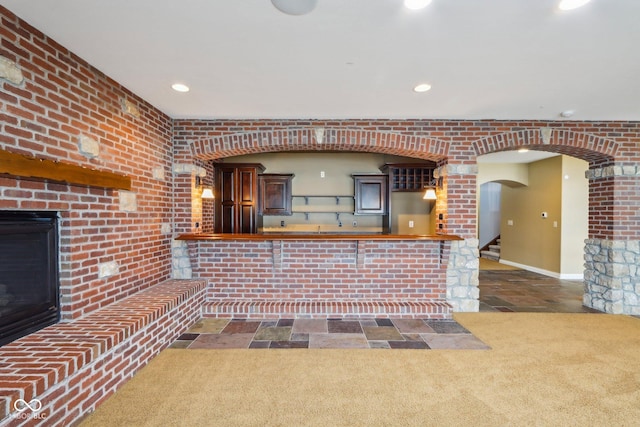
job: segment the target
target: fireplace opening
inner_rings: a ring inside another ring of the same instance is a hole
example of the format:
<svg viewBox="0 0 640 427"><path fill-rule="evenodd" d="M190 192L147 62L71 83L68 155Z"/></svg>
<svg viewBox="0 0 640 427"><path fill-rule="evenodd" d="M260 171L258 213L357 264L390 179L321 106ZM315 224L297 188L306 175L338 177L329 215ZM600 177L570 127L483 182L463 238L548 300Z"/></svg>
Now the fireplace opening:
<svg viewBox="0 0 640 427"><path fill-rule="evenodd" d="M26 212L0 211L0 346L50 325L58 322L60 317L59 300L58 250L58 216L56 212Z"/></svg>

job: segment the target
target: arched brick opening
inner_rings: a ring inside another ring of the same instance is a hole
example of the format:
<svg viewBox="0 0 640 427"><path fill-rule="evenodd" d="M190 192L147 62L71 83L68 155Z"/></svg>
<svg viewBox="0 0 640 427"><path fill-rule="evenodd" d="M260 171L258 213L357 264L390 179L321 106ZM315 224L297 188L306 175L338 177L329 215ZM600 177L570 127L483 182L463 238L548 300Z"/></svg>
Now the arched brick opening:
<svg viewBox="0 0 640 427"><path fill-rule="evenodd" d="M637 235L635 221L637 202L627 196L637 187L638 165L626 166L624 161L616 161L620 148L617 142L600 136L561 129L527 129L495 135L474 142L473 147L477 156L495 152L525 148L567 155L587 161L590 165L586 176L589 180L589 237L585 243L585 271L584 275L585 293L582 302L587 306L610 313L621 313L634 314L640 312L638 278L634 272L636 261L640 252L638 241L628 239Z"/></svg>
<svg viewBox="0 0 640 427"><path fill-rule="evenodd" d="M617 142L595 135L576 132L564 129L542 128L544 129L527 129L495 135L478 140L473 143L474 150L477 156L497 152L525 148L562 154L588 161L591 169L611 165L619 148Z"/></svg>
<svg viewBox="0 0 640 427"><path fill-rule="evenodd" d="M542 128L544 129L527 129L495 135L474 142L473 147L477 156L495 152L513 150L521 148L557 153L581 159L587 161L591 171L601 170L614 164L615 156L618 151L619 147L617 142L599 136L562 129ZM590 179L589 186L589 238L609 238L613 236L613 228L608 226L613 223L613 198L605 195L613 195L615 179Z"/></svg>
<svg viewBox="0 0 640 427"><path fill-rule="evenodd" d="M203 160L214 160L232 156L261 153L291 151L331 151L380 153L433 161L441 163L446 160L449 149L449 143L441 140L420 136L414 136L389 132L371 131L355 128L340 128L303 127L299 128L289 128L259 132L238 133L203 139L193 142L191 146L192 155L196 158Z"/></svg>
<svg viewBox="0 0 640 427"><path fill-rule="evenodd" d="M211 167L212 161L234 156L275 152L360 152L385 154L432 161L439 165L438 172L443 179L436 204L437 226L440 232L454 234L459 230L447 227L449 216L447 212L447 164L450 147L450 142L429 137L350 127L335 128L318 126L304 126L271 129L263 131L249 132L203 137L189 143L190 154L197 164L205 168ZM473 247L478 244L464 240L438 244L438 257L431 259L437 266L429 269L434 276L429 282L429 286L436 286L443 302L446 293L447 305L457 311L477 311L477 274L474 275L473 261L477 261L477 256L473 256ZM458 229L467 230L466 204L452 219L455 224L465 223ZM364 243L359 243L358 250L365 251ZM449 259L455 259L455 267L450 267ZM470 237L470 233L460 234L465 237ZM417 270L425 268L422 262ZM465 192L458 192L462 198Z"/></svg>
<svg viewBox="0 0 640 427"><path fill-rule="evenodd" d="M201 161L219 160L227 157L274 152L361 152L393 155L431 161L442 167L446 164L450 146L449 142L429 137L379 131L352 127L336 128L317 126L306 126L266 130L262 132L247 132L221 135L211 138L202 138L191 143L190 148L192 156ZM437 225L442 232L456 232L448 227L447 200L447 176L443 174L442 185L436 205ZM202 217L198 216L193 221L202 221Z"/></svg>

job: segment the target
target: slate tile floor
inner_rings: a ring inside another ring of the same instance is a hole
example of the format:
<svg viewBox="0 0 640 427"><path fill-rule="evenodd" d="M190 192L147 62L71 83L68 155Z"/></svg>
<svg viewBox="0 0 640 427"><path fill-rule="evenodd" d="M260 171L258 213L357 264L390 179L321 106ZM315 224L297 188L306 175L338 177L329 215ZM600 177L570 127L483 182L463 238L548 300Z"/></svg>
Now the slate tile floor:
<svg viewBox="0 0 640 427"><path fill-rule="evenodd" d="M371 319L365 320L321 319L238 320L203 318L172 344L172 348L264 348L338 348L483 349L489 348L455 321L441 321L406 319ZM503 270L481 269L479 275L480 287L480 312L546 312L569 313L601 313L582 305L583 281L562 280L523 270Z"/></svg>
<svg viewBox="0 0 640 427"><path fill-rule="evenodd" d="M480 311L525 312L585 313L600 313L599 311L583 306L582 301L584 290L582 280L567 280L559 279L524 270L480 270L479 274L480 302Z"/></svg>
<svg viewBox="0 0 640 427"><path fill-rule="evenodd" d="M254 349L309 348L415 349L485 349L489 348L458 323L452 320L384 319L310 319L248 320L202 318L175 342L170 346L174 348L209 349L245 348Z"/></svg>

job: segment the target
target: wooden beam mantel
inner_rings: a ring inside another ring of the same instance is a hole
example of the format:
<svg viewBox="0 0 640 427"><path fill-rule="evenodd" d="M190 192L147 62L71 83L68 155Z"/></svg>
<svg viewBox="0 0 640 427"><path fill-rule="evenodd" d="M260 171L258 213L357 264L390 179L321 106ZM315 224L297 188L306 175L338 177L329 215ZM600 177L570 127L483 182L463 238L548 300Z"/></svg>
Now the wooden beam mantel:
<svg viewBox="0 0 640 427"><path fill-rule="evenodd" d="M6 174L18 177L49 180L73 185L97 187L113 189L127 190L131 191L131 178L125 175L121 175L106 171L101 171L45 159L40 159L6 151L0 149L0 174Z"/></svg>

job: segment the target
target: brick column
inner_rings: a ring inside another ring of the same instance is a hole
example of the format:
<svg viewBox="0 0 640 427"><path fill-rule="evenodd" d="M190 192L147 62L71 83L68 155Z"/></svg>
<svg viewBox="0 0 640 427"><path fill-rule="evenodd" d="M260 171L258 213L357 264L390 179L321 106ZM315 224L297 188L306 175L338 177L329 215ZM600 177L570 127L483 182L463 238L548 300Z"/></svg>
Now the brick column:
<svg viewBox="0 0 640 427"><path fill-rule="evenodd" d="M479 257L478 240L476 236L477 225L476 200L476 189L477 165L459 164L449 164L438 169L438 176L443 177L443 188L440 192L447 196L439 203L439 209L443 209L447 214L443 228L447 234L453 234L461 236L464 240L451 242L446 280L447 286L447 300L452 306L454 311L463 312L479 312Z"/></svg>
<svg viewBox="0 0 640 427"><path fill-rule="evenodd" d="M583 300L584 305L609 313L640 315L640 197L637 192L640 178L640 166L626 165L592 169L587 172L587 177L590 181L589 208L590 212L589 237L585 246L585 294Z"/></svg>

